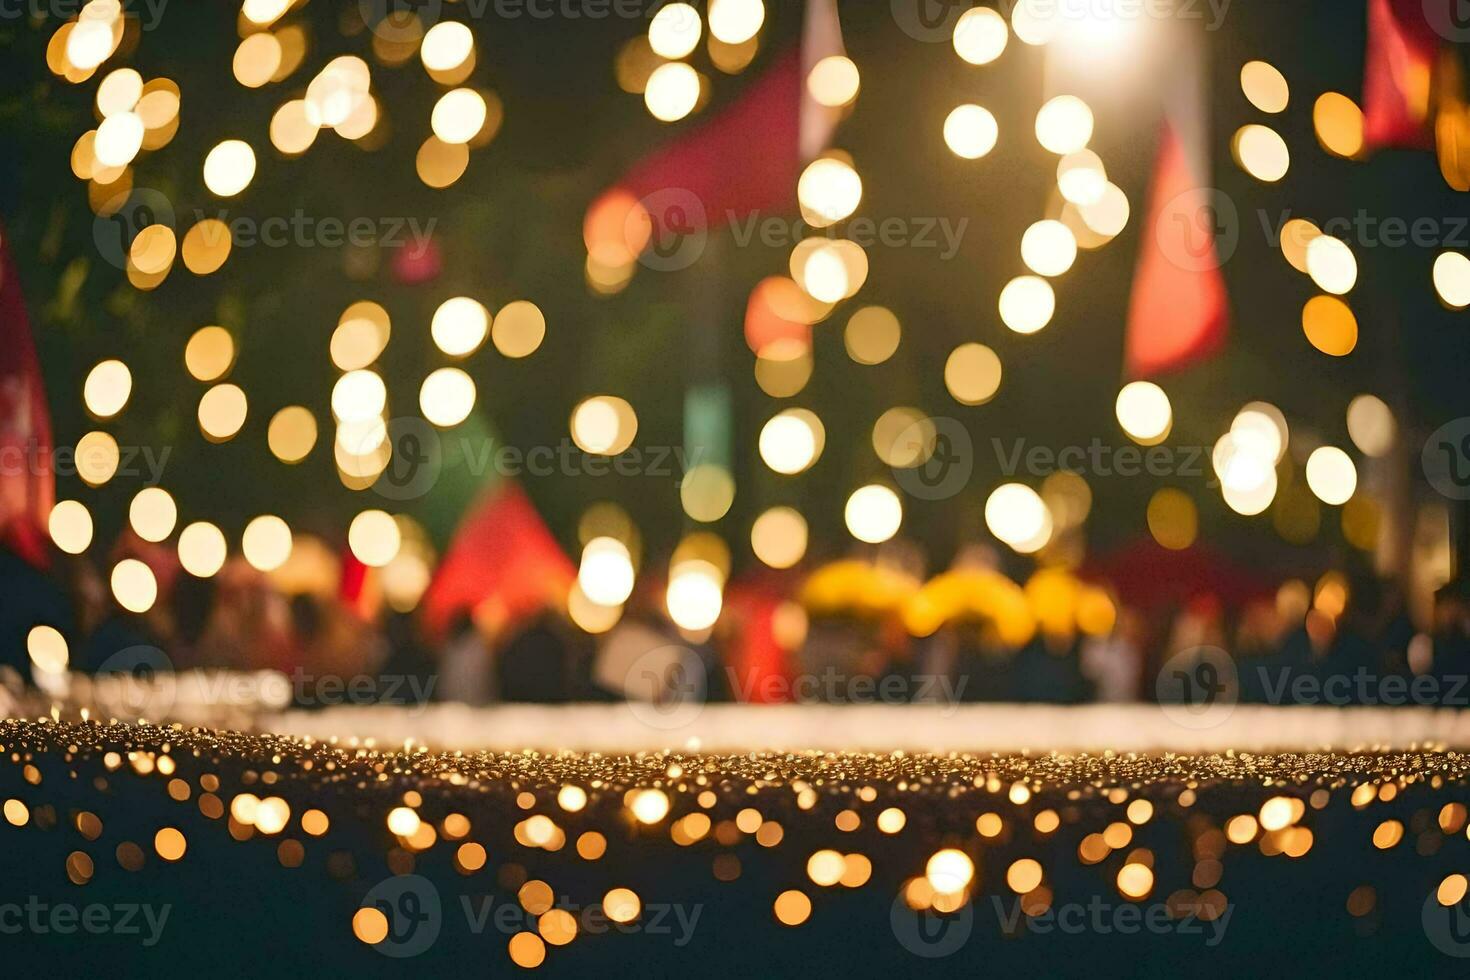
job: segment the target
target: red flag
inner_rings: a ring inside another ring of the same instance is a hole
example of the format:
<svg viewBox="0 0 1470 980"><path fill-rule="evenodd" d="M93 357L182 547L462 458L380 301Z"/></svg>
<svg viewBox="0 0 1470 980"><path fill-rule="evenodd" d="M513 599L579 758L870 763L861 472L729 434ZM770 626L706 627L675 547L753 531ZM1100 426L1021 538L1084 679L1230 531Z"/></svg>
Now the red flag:
<svg viewBox="0 0 1470 980"><path fill-rule="evenodd" d="M443 637L457 614L473 611L488 603L502 621L515 621L552 605L565 603L577 571L546 526L539 513L519 485L508 480L497 485L461 523L425 595L421 606L425 628L431 636Z"/></svg>
<svg viewBox="0 0 1470 980"><path fill-rule="evenodd" d="M0 532L4 545L40 568L49 563L45 531L55 496L54 475L51 465L52 433L44 387L16 267L4 229L0 227Z"/></svg>
<svg viewBox="0 0 1470 980"><path fill-rule="evenodd" d="M1228 205L1211 187L1202 47L1196 38L1181 47L1171 103L1166 107L1149 197L1148 220L1144 226L1129 309L1125 350L1126 372L1133 377L1146 377L1186 367L1217 352L1225 341L1229 324L1228 300L1217 244L1221 218L1218 208Z"/></svg>
<svg viewBox="0 0 1470 980"><path fill-rule="evenodd" d="M1430 110L1433 67L1443 39L1436 33L1427 16L1434 4L1441 4L1448 25L1448 5L1458 0L1368 0L1368 32L1363 85L1364 139L1365 149L1390 148L1430 149L1433 144Z"/></svg>
<svg viewBox="0 0 1470 980"><path fill-rule="evenodd" d="M843 50L834 0L808 0L802 43L783 53L739 98L689 133L642 158L590 206L584 224L584 239L593 260L608 266L623 266L639 256L654 235L685 235L758 211L790 211L796 208L796 186L803 166L826 148L840 111L817 104L806 90L805 79L813 64Z"/></svg>

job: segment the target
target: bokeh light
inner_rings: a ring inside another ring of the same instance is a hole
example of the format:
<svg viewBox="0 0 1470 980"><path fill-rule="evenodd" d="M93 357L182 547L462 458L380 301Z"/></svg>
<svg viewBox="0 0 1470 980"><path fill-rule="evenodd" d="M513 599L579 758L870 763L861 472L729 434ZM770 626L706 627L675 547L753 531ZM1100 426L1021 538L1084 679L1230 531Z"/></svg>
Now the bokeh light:
<svg viewBox="0 0 1470 980"><path fill-rule="evenodd" d="M693 68L682 62L668 62L655 69L649 77L644 92L645 105L652 116L663 122L673 122L682 119L693 110L699 99L701 86L700 76Z"/></svg>
<svg viewBox="0 0 1470 980"><path fill-rule="evenodd" d="M1009 30L1003 17L993 9L986 7L974 7L964 12L956 22L952 40L955 51L962 60L974 65L988 64L999 58L1006 48L1009 38Z"/></svg>
<svg viewBox="0 0 1470 980"><path fill-rule="evenodd" d="M1142 445L1155 445L1167 438L1173 423L1172 409L1167 394L1157 385L1151 382L1137 381L1124 386L1116 398L1115 411L1118 422L1130 439Z"/></svg>
<svg viewBox="0 0 1470 980"><path fill-rule="evenodd" d="M513 358L523 358L535 352L545 337L546 322L541 310L534 303L524 300L517 300L505 305L494 318L491 335L493 344L502 355Z"/></svg>
<svg viewBox="0 0 1470 980"><path fill-rule="evenodd" d="M152 570L140 560L128 558L120 561L113 567L110 578L111 591L118 604L128 611L139 614L147 612L154 604L158 595L158 585Z"/></svg>
<svg viewBox="0 0 1470 980"><path fill-rule="evenodd" d="M223 442L232 439L244 424L248 411L248 400L243 390L236 385L227 383L213 386L202 396L198 406L198 420L201 430L210 441Z"/></svg>
<svg viewBox="0 0 1470 980"><path fill-rule="evenodd" d="M871 544L879 544L892 538L899 530L903 517L903 507L898 495L889 487L878 484L870 484L855 491L847 500L844 511L845 523L850 534L859 540Z"/></svg>
<svg viewBox="0 0 1470 980"><path fill-rule="evenodd" d="M1035 276L1023 276L1012 279L1003 289L999 298L999 310L1002 320L1009 329L1022 334L1035 333L1049 324L1055 311L1055 295L1050 285L1045 279Z"/></svg>
<svg viewBox="0 0 1470 980"><path fill-rule="evenodd" d="M1002 365L1000 359L991 348L979 343L967 343L955 348L946 361L944 373L946 388L954 399L961 404L971 406L982 405L993 399L1000 387L1002 375Z"/></svg>
<svg viewBox="0 0 1470 980"><path fill-rule="evenodd" d="M290 557L293 549L293 536L289 526L283 519L273 515L262 515L250 521L242 534L242 551L247 562L260 572L270 572L283 566Z"/></svg>
<svg viewBox="0 0 1470 980"><path fill-rule="evenodd" d="M1384 457L1394 446L1397 436L1397 425L1392 411L1382 399L1370 394L1365 394L1354 397L1348 406L1346 420L1349 434L1355 446L1367 457Z"/></svg>
<svg viewBox="0 0 1470 980"><path fill-rule="evenodd" d="M1084 101L1074 95L1061 95L1053 98L1043 105L1036 118L1035 130L1038 140L1044 148L1053 153L1064 156L1084 149L1092 137L1094 122L1092 111Z"/></svg>
<svg viewBox="0 0 1470 980"><path fill-rule="evenodd" d="M949 149L958 156L965 159L977 159L985 156L995 147L998 137L998 124L994 116L988 109L976 104L963 104L952 110L946 118L943 130L944 140Z"/></svg>
<svg viewBox="0 0 1470 980"><path fill-rule="evenodd" d="M820 421L814 413L803 409L789 409L775 415L764 424L758 439L758 450L763 461L775 472L786 475L793 475L804 471L815 462L825 441L824 431Z"/></svg>
<svg viewBox="0 0 1470 980"><path fill-rule="evenodd" d="M1249 61L1241 68L1240 81L1242 91L1250 103L1262 112L1274 114L1284 111L1289 104L1290 90L1286 79L1278 69L1265 61Z"/></svg>
<svg viewBox="0 0 1470 980"><path fill-rule="evenodd" d="M129 512L129 522L132 529L142 540L155 543L163 541L173 532L178 516L177 506L172 496L160 487L148 487L138 492L130 503Z"/></svg>
<svg viewBox="0 0 1470 980"><path fill-rule="evenodd" d="M48 531L53 542L63 552L74 555L82 554L91 545L94 530L93 519L85 505L76 500L61 500L54 505L48 517Z"/></svg>
<svg viewBox="0 0 1470 980"><path fill-rule="evenodd" d="M177 547L180 564L187 573L199 578L210 578L222 569L227 557L227 545L223 532L216 526L207 522L197 522L187 525L180 533Z"/></svg>
<svg viewBox="0 0 1470 980"><path fill-rule="evenodd" d="M1470 306L1470 257L1458 252L1443 252L1436 259L1433 266L1433 284L1440 299L1448 306L1454 309L1463 309Z"/></svg>
<svg viewBox="0 0 1470 980"><path fill-rule="evenodd" d="M1290 153L1285 141L1271 128L1257 124L1248 124L1236 132L1232 144L1232 150L1238 164L1253 177L1264 182L1278 182L1285 176L1290 166Z"/></svg>
<svg viewBox="0 0 1470 980"><path fill-rule="evenodd" d="M1329 505L1340 505L1346 503L1355 493L1357 486L1356 468L1347 453L1337 447L1323 446L1315 450L1308 459L1306 466L1306 476L1309 487L1318 498Z"/></svg>
<svg viewBox="0 0 1470 980"><path fill-rule="evenodd" d="M762 513L753 523L750 537L753 554L771 568L784 569L792 567L801 561L806 552L808 540L808 526L801 514L793 508L781 506L772 508Z"/></svg>
<svg viewBox="0 0 1470 980"><path fill-rule="evenodd" d="M108 419L120 413L128 402L132 389L132 376L127 366L120 360L110 359L98 363L89 373L83 386L83 398L89 412L99 419Z"/></svg>
<svg viewBox="0 0 1470 980"><path fill-rule="evenodd" d="M210 151L205 160L203 174L206 187L216 196L228 198L238 195L248 187L255 175L256 161L253 149L242 140L227 140L218 144Z"/></svg>
<svg viewBox="0 0 1470 980"><path fill-rule="evenodd" d="M1053 523L1049 510L1040 495L1024 484L1012 483L1000 486L990 494L985 505L985 522L992 535L1020 553L1027 554L1040 550L1051 538Z"/></svg>
<svg viewBox="0 0 1470 980"><path fill-rule="evenodd" d="M463 422L474 408L476 397L476 387L472 378L461 369L445 367L434 371L425 380L420 388L419 405L424 418L440 428L448 428Z"/></svg>
<svg viewBox="0 0 1470 980"><path fill-rule="evenodd" d="M461 296L449 299L439 306L433 317L431 325L431 336L436 346L444 353L452 357L463 357L473 353L482 345L490 331L490 314L484 306L472 298Z"/></svg>

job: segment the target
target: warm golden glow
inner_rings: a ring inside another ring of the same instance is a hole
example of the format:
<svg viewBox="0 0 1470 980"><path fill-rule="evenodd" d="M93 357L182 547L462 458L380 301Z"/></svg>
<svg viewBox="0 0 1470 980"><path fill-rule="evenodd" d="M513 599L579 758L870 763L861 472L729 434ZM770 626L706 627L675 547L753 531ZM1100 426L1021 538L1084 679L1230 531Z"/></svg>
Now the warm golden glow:
<svg viewBox="0 0 1470 980"><path fill-rule="evenodd" d="M740 45L750 40L760 31L765 19L765 9L763 0L711 0L708 9L709 32L714 37L728 45Z"/></svg>
<svg viewBox="0 0 1470 980"><path fill-rule="evenodd" d="M871 544L877 544L888 540L896 534L902 522L903 512L902 504L898 496L891 488L878 484L872 484L860 488L849 497L845 505L844 516L849 533L859 540Z"/></svg>
<svg viewBox="0 0 1470 980"><path fill-rule="evenodd" d="M1274 114L1284 111L1288 107L1290 92L1287 81L1280 71L1265 61L1250 61L1241 68L1240 82L1243 93L1253 106L1263 112Z"/></svg>
<svg viewBox="0 0 1470 980"><path fill-rule="evenodd" d="M431 322L431 336L436 346L443 352L452 357L463 357L471 354L479 348L488 335L490 327L490 316L488 310L476 300L462 296L446 300L436 311Z"/></svg>
<svg viewBox="0 0 1470 980"><path fill-rule="evenodd" d="M281 461L290 464L298 463L308 456L316 443L318 432L317 423L310 410L302 406L288 406L277 412L270 421L267 434L268 447L273 455Z"/></svg>
<svg viewBox="0 0 1470 980"><path fill-rule="evenodd" d="M215 442L224 442L233 438L244 424L248 410L248 401L242 389L233 384L219 384L209 389L200 400L197 414L200 427L206 437Z"/></svg>
<svg viewBox="0 0 1470 980"><path fill-rule="evenodd" d="M783 569L796 565L805 556L808 540L808 529L806 521L798 511L788 507L775 507L764 512L755 520L751 530L751 549L761 561L772 568Z"/></svg>
<svg viewBox="0 0 1470 980"><path fill-rule="evenodd" d="M397 556L402 542L399 526L392 516L381 510L368 510L360 513L351 522L348 532L349 547L356 558L366 566L377 568L385 566Z"/></svg>
<svg viewBox="0 0 1470 980"><path fill-rule="evenodd" d="M420 408L425 418L433 424L442 428L452 427L464 421L473 409L476 401L476 385L468 374L457 368L440 368L429 375L422 384L419 397Z"/></svg>
<svg viewBox="0 0 1470 980"><path fill-rule="evenodd" d="M83 397L88 411L99 419L108 419L118 414L126 406L132 391L132 376L128 368L122 361L113 359L100 362L89 373L84 384Z"/></svg>
<svg viewBox="0 0 1470 980"><path fill-rule="evenodd" d="M1049 324L1055 311L1055 295L1050 285L1045 279L1035 276L1022 276L1011 280L1002 290L999 300L999 309L1002 320L1008 328L1018 333L1027 334L1035 333Z"/></svg>
<svg viewBox="0 0 1470 980"><path fill-rule="evenodd" d="M943 131L945 143L952 152L964 159L977 159L985 156L995 147L998 137L998 124L993 114L986 108L973 104L963 104L952 110L945 120Z"/></svg>
<svg viewBox="0 0 1470 980"><path fill-rule="evenodd" d="M52 509L48 518L48 530L53 542L65 553L75 555L84 553L91 543L94 529L92 517L86 506L76 500L63 500L57 502Z"/></svg>
<svg viewBox="0 0 1470 980"><path fill-rule="evenodd" d="M270 572L282 566L289 558L293 549L293 538L291 530L284 520L271 514L255 518L246 526L242 538L242 550L247 562L256 569L263 572Z"/></svg>
<svg viewBox="0 0 1470 980"><path fill-rule="evenodd" d="M195 332L186 345L184 358L187 371L197 380L207 382L216 381L225 375L233 365L236 354L235 346L232 336L225 328L217 326L206 326Z"/></svg>
<svg viewBox="0 0 1470 980"><path fill-rule="evenodd" d="M1002 376L1002 365L1000 359L991 348L979 343L966 343L953 350L945 363L944 376L946 387L953 398L961 404L971 406L983 405L994 398L1000 387Z"/></svg>
<svg viewBox="0 0 1470 980"><path fill-rule="evenodd" d="M1277 182L1285 176L1290 166L1290 155L1287 145L1278 133L1266 126L1251 123L1237 131L1233 140L1232 149L1237 163L1250 175L1264 182Z"/></svg>
<svg viewBox="0 0 1470 980"><path fill-rule="evenodd" d="M698 464L687 472L680 486L681 503L686 514L693 519L705 523L710 523L720 520L729 510L733 503L735 492L735 483L729 471L716 464Z"/></svg>
<svg viewBox="0 0 1470 980"><path fill-rule="evenodd" d="M668 62L655 69L649 77L644 90L645 105L652 116L662 122L672 122L682 119L694 109L700 96L701 80L698 72L684 62Z"/></svg>
<svg viewBox="0 0 1470 980"><path fill-rule="evenodd" d="M974 65L984 65L994 61L1004 52L1009 39L1009 31L1003 17L993 9L986 7L975 7L966 11L956 22L952 40L955 51L964 61Z"/></svg>
<svg viewBox="0 0 1470 980"><path fill-rule="evenodd" d="M538 348L545 336L546 322L543 313L533 302L519 299L504 306L495 317L491 333L493 345L506 357L521 358L528 356Z"/></svg>
<svg viewBox="0 0 1470 980"><path fill-rule="evenodd" d="M1323 502L1332 505L1345 504L1355 493L1357 486L1357 472L1351 459L1343 450L1330 446L1323 446L1315 450L1308 459L1306 466L1306 476L1309 488Z"/></svg>
<svg viewBox="0 0 1470 980"><path fill-rule="evenodd" d="M204 165L204 181L210 192L220 197L233 197L244 191L252 181L256 170L256 161L254 152L248 144L240 140L227 140L216 145L207 155Z"/></svg>
<svg viewBox="0 0 1470 980"><path fill-rule="evenodd" d="M1348 245L1340 239L1327 235L1319 235L1311 240L1306 249L1306 262L1308 274L1323 292L1341 296L1351 291L1356 283L1358 271L1356 259Z"/></svg>
<svg viewBox="0 0 1470 980"><path fill-rule="evenodd" d="M1053 530L1053 521L1047 506L1039 494L1026 485L1013 483L1001 486L991 493L985 505L985 519L988 528L993 535L1020 553L1028 554L1039 550L1050 540Z"/></svg>
<svg viewBox="0 0 1470 980"><path fill-rule="evenodd" d="M1060 95L1048 101L1038 113L1035 127L1038 140L1044 148L1053 153L1064 156L1084 149L1092 137L1094 122L1092 111L1082 99L1071 95Z"/></svg>
<svg viewBox="0 0 1470 980"><path fill-rule="evenodd" d="M1315 296L1305 304L1302 314L1302 326L1307 339L1317 350L1332 356L1345 356L1355 349L1359 333L1357 320L1350 307L1343 301L1333 296Z"/></svg>
<svg viewBox="0 0 1470 980"><path fill-rule="evenodd" d="M1458 252L1443 252L1434 261L1432 277L1435 289L1442 302L1454 309L1463 309L1470 305L1470 257Z"/></svg>
<svg viewBox="0 0 1470 980"><path fill-rule="evenodd" d="M171 495L160 487L148 487L138 492L131 502L129 510L129 521L134 532L145 541L156 543L164 540L172 533L177 521L177 507Z"/></svg>
<svg viewBox="0 0 1470 980"><path fill-rule="evenodd" d="M1137 381L1127 385L1119 392L1115 407L1118 422L1130 438L1142 445L1155 445L1167 438L1173 423L1172 409L1166 393L1157 385L1150 382Z"/></svg>
<svg viewBox="0 0 1470 980"><path fill-rule="evenodd" d="M154 575L149 566L136 559L127 558L117 563L112 570L110 580L112 594L119 605L131 612L141 614L151 609L158 596L158 586Z"/></svg>
<svg viewBox="0 0 1470 980"><path fill-rule="evenodd" d="M1364 144L1364 117L1361 109L1347 96L1334 92L1327 92L1318 98L1313 109L1313 122L1317 137L1323 148L1333 155L1351 159L1361 154Z"/></svg>
<svg viewBox="0 0 1470 980"><path fill-rule="evenodd" d="M181 566L190 574L200 578L208 578L216 574L223 566L227 557L227 544L224 536L218 527L206 522L195 522L187 526L181 531L178 542L178 553Z"/></svg>
<svg viewBox="0 0 1470 980"><path fill-rule="evenodd" d="M807 77L807 89L812 98L820 104L831 107L840 107L848 105L856 99L860 86L860 75L857 67L851 59L842 55L832 55L818 61Z"/></svg>

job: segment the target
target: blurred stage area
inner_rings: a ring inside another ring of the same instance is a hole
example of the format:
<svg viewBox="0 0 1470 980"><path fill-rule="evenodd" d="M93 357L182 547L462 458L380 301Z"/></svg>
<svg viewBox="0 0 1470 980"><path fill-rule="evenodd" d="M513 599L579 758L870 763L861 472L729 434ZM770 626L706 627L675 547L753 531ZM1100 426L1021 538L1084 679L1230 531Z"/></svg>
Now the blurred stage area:
<svg viewBox="0 0 1470 980"><path fill-rule="evenodd" d="M47 691L0 688L0 706L8 716L103 720L137 720L296 737L335 744L429 747L436 750L514 752L524 749L600 753L679 751L726 753L818 751L872 753L1061 752L1102 753L1439 750L1470 749L1470 712L1435 706L1256 705L1228 701L1074 705L1018 704L713 704L695 700L562 704L352 703L310 710L292 706L291 679L277 672L187 671L155 674L67 675Z"/></svg>
<svg viewBox="0 0 1470 980"><path fill-rule="evenodd" d="M260 719L264 730L320 740L368 739L378 746L427 745L435 749L509 751L544 749L612 753L673 749L718 753L815 751L872 753L1063 752L1240 752L1441 748L1470 749L1470 714L1448 709L1237 706L1213 720L1182 705L1102 705L1080 706L1014 705L769 705L664 705L627 703L610 705L465 707L460 705L432 705L421 708L353 707L314 712L293 711Z"/></svg>

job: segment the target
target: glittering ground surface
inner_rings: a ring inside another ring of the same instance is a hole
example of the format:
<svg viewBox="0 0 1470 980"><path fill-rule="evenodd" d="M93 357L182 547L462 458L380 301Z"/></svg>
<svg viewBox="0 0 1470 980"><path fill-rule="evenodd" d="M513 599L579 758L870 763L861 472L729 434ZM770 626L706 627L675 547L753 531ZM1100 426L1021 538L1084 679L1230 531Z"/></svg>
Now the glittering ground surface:
<svg viewBox="0 0 1470 980"><path fill-rule="evenodd" d="M185 728L1 721L0 947L9 961L74 975L105 969L127 975L280 971L359 976L432 969L448 975L625 973L716 976L844 975L1243 976L1322 969L1349 976L1470 975L1470 927L1459 906L1470 867L1468 755L1439 751L1177 755L848 754L439 754Z"/></svg>

